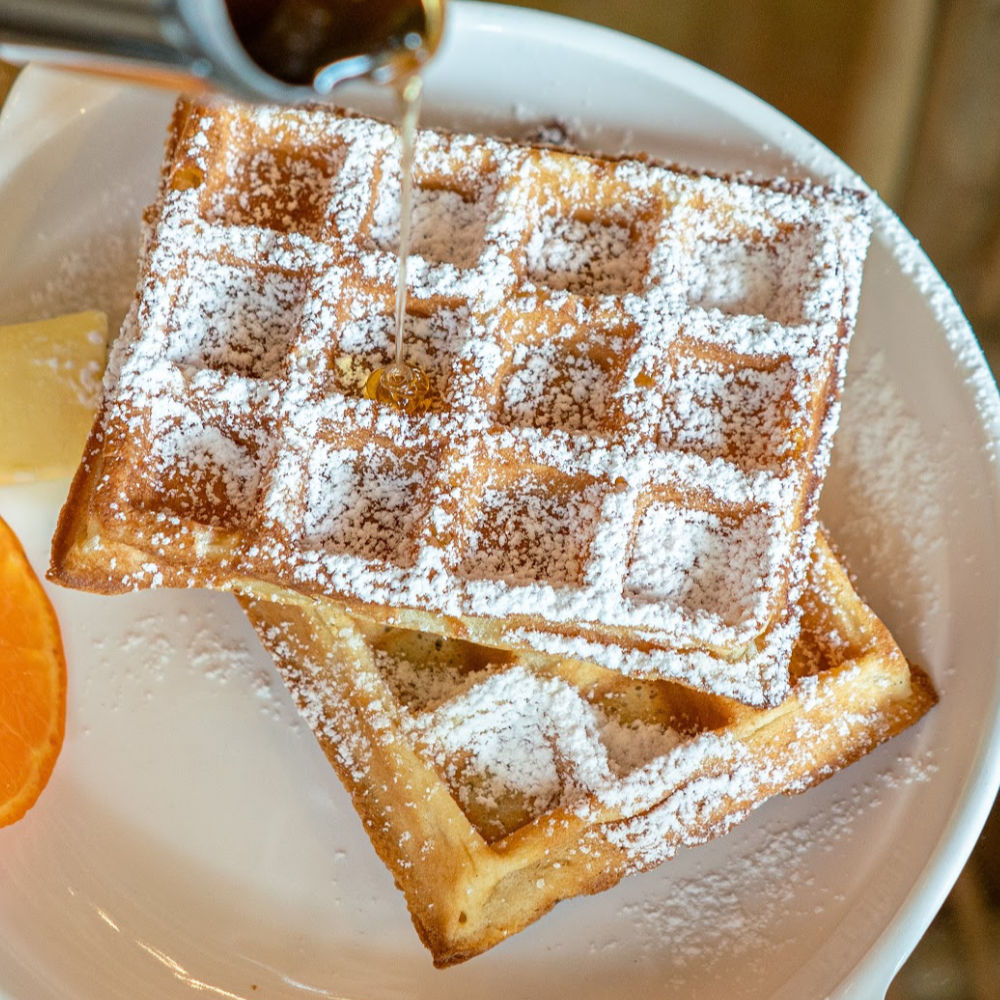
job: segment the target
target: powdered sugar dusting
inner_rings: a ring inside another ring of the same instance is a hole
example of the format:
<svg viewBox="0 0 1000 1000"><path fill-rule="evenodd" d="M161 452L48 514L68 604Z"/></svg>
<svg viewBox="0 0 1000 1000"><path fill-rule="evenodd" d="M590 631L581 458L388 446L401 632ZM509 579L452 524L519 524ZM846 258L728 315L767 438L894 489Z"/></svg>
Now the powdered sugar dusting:
<svg viewBox="0 0 1000 1000"><path fill-rule="evenodd" d="M840 852L868 812L881 807L883 799L891 790L916 786L929 780L937 768L932 758L885 757L872 780L853 786L847 795L825 801L822 808L790 824L777 818L764 819L743 838L741 851L730 850L724 859L682 878L671 875L666 892L650 892L650 884L666 876L658 873L634 884L633 900L622 903L621 916L658 959L663 957L663 941L669 941L669 966L664 973L664 988L688 986L695 968L708 996L716 979L732 991L731 963L736 962L752 987L748 992L758 996L761 982L769 982L768 970L776 952L796 943L796 926L811 934L821 916L824 899L832 903L841 886L816 883L815 852ZM762 928L785 928L790 936L777 940Z"/></svg>
<svg viewBox="0 0 1000 1000"><path fill-rule="evenodd" d="M47 263L43 277L36 272L22 278L19 261L12 260L3 302L0 302L0 323L22 322L96 309L105 312L114 328L122 320L134 295L138 238L137 225L143 208L122 184L97 185L87 208L60 218L51 231L39 230L33 237L44 250Z"/></svg>
<svg viewBox="0 0 1000 1000"><path fill-rule="evenodd" d="M541 680L519 668L494 674L427 717L414 719L407 728L423 744L462 798L475 794L493 805L510 792L526 797L535 816L559 804L565 792L590 788L600 783L608 771L607 757L590 717L579 712L579 696L568 685L556 679ZM458 778L453 761L461 760L462 781Z"/></svg>
<svg viewBox="0 0 1000 1000"><path fill-rule="evenodd" d="M775 711L783 730L781 753L762 752L751 737L768 729L768 717L744 718L721 704L692 711L679 691L661 681L641 682L586 664L490 649L462 641L401 629L368 627L367 638L339 610L315 609L314 619L327 615L337 632L339 648L290 646L280 633L263 633L278 655L294 689L316 731L337 745L351 771L365 763L339 735L341 723L349 733L357 728L338 706L346 699L341 670L368 692L365 718L378 739L410 743L433 766L482 833L494 839L555 809L571 810L591 822L606 822L600 836L644 868L670 857L680 844L700 842L721 823L728 826L769 794L792 787L810 773L815 749L830 740L837 746L866 750L893 730L885 705L908 694L907 667L901 655L866 657L867 643L878 642L870 612L859 604L843 605L845 584L827 555L820 555L811 585L821 606L833 601L854 623L814 639L828 648L819 672L799 677L793 701ZM331 672L322 659L343 659L345 665Z"/></svg>
<svg viewBox="0 0 1000 1000"><path fill-rule="evenodd" d="M426 363L439 404L419 420L378 406L356 394L367 369L386 360L393 296L398 144L390 126L324 110L217 107L188 109L152 220L138 302L108 372L109 419L157 439L151 463L113 462L98 492L123 525L136 496L155 519L151 498L162 493L167 514L155 533L243 532L244 572L309 592L462 618L532 617L555 643L581 623L640 631L655 650L696 647L728 651L760 639L771 661L763 676L743 661L721 686L755 703L774 702L788 687L773 668L787 658L796 620L782 611L795 597L808 551L812 490L824 469L868 233L865 205L854 193L719 179L627 159L608 161L470 136L421 132L416 150L417 230L408 297L416 359ZM148 567L129 576L132 587L161 578ZM687 551L654 567L685 532ZM191 475L168 477L168 458Z"/></svg>
<svg viewBox="0 0 1000 1000"><path fill-rule="evenodd" d="M168 615L160 606L121 614L111 638L101 635L93 640L94 661L101 666L103 677L83 677L86 686L106 678L110 682L105 694L107 708L116 711L135 702L136 692L141 691L146 699L164 698L163 690L176 683L178 670L216 687L234 685L251 694L262 715L279 718L286 726L301 724L272 668L261 658L259 646L252 640L252 634L238 635L220 626L225 618L216 607L201 602L180 610L173 607Z"/></svg>
<svg viewBox="0 0 1000 1000"><path fill-rule="evenodd" d="M767 530L757 523L760 515L751 515L735 526L709 511L682 517L673 504L653 503L645 510L638 522L632 559L626 584L638 600L668 596L679 605L709 609L721 615L733 612L738 616L761 612L751 606L762 597L759 579L769 573L768 561L775 554L754 550L754 543L767 537ZM743 544L730 545L732 538L744 532L749 537L740 539ZM714 604L720 595L725 595L719 607Z"/></svg>
<svg viewBox="0 0 1000 1000"><path fill-rule="evenodd" d="M831 486L824 500L824 513L836 527L838 540L846 552L856 552L863 561L867 587L878 591L880 608L897 621L908 619L925 627L936 621L941 579L936 567L947 537L947 513L938 502L942 469L948 462L940 441L925 432L916 416L908 411L890 375L884 355L876 350L859 354L850 374L845 397L845 416L839 429L830 472ZM902 577L910 582L904 598L896 583Z"/></svg>
<svg viewBox="0 0 1000 1000"><path fill-rule="evenodd" d="M776 793L797 791L829 775L919 717L932 701L869 610L857 600L829 549L820 539L810 575L805 652L794 662L795 695L776 710L758 712L663 681L641 682L587 663L498 649L352 618L331 602L249 606L251 618L275 656L306 718L346 783L378 850L406 895L419 928L457 921L479 950L495 942L491 927L511 934L561 898L599 889L724 833ZM831 842L829 801L816 839L779 846L779 832L755 849L747 877L765 879L765 899L748 902L747 885L735 882L730 856L714 867L708 885L681 885L622 910L644 946L656 950L657 966L681 977L712 942L731 960L731 933L742 933L737 958L772 944L755 933L752 914L774 903L773 927L783 901L806 899L796 867L782 868L783 850L814 857L817 843ZM685 914L693 923L719 916L708 935L685 928L678 951L666 962L655 922L667 923ZM446 929L434 955L448 955L465 933ZM414 874L424 861L447 874L440 884ZM861 809L854 802L842 809L845 822L854 822ZM873 806L879 790L866 787L857 793ZM706 900L702 894L722 887L723 896Z"/></svg>
<svg viewBox="0 0 1000 1000"><path fill-rule="evenodd" d="M31 364L48 369L58 377L61 390L67 393L68 398L74 398L83 407L95 411L100 402L102 392L103 362L95 358L82 363L68 342L51 342L46 356L33 358ZM106 333L96 328L87 331L85 335L87 342L103 351L106 347Z"/></svg>

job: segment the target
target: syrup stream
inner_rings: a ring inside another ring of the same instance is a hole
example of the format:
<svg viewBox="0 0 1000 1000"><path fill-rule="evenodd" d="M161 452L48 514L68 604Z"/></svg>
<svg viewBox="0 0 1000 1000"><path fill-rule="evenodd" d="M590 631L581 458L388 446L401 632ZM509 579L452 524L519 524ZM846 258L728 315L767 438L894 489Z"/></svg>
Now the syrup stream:
<svg viewBox="0 0 1000 1000"><path fill-rule="evenodd" d="M429 383L426 375L420 368L406 363L404 342L407 294L407 263L411 239L413 191L413 169L417 123L419 114L423 80L419 70L403 78L398 87L401 107L400 150L400 205L398 261L395 314L395 359L391 365L373 372L365 384L364 394L367 398L390 404L409 413L417 413L426 408Z"/></svg>
<svg viewBox="0 0 1000 1000"><path fill-rule="evenodd" d="M398 263L395 311L395 354L393 363L372 373L363 388L364 396L415 414L428 407L429 380L423 371L406 363L404 346L407 288L407 260L411 243L414 151L423 84L422 66L437 48L443 29L444 0L276 0L225 0L233 27L249 55L266 71L285 81L312 84L317 93L324 94L345 75L344 66L352 67L351 75L366 75L377 82L394 84L400 103L400 197Z"/></svg>
<svg viewBox="0 0 1000 1000"><path fill-rule="evenodd" d="M404 365L404 329L407 292L407 262L411 239L413 191L413 170L417 121L419 116L423 80L421 73L415 73L404 79L399 90L402 105L401 128L400 174L401 180L396 311L396 340L395 367Z"/></svg>

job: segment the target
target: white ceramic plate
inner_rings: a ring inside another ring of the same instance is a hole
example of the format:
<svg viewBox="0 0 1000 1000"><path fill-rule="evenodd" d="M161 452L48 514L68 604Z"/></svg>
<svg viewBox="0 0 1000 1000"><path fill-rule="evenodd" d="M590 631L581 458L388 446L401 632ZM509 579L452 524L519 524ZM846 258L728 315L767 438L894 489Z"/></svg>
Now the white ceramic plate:
<svg viewBox="0 0 1000 1000"><path fill-rule="evenodd" d="M370 998L707 997L878 997L925 928L959 872L989 809L998 784L998 594L1000 486L993 457L1000 425L997 393L972 337L942 282L888 213L882 213L867 269L842 425L824 501L825 515L868 595L912 658L928 667L940 689L942 703L915 729L803 797L771 802L730 835L597 897L570 901L511 941L456 970L435 972L411 928L400 896L374 856L344 795L233 603L219 594L161 592L110 599L53 590L71 669L69 732L47 793L25 820L0 832L0 988L16 998ZM845 168L794 125L738 88L668 53L590 26L510 9L455 5L444 50L429 78L428 119L512 131L553 115L571 123L584 143L609 151L627 147L704 166L830 176ZM21 77L0 122L0 322L95 306L119 317L130 293L138 212L153 190L171 97L32 70ZM0 507L41 571L65 483L0 490ZM369 106L384 97L357 92L350 98Z"/></svg>

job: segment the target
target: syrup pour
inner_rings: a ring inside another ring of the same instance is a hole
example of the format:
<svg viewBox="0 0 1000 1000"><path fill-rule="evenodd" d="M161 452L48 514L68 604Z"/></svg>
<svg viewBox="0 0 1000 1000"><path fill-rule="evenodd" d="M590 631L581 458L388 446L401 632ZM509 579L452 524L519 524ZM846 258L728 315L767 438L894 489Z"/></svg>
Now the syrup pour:
<svg viewBox="0 0 1000 1000"><path fill-rule="evenodd" d="M422 66L435 50L442 35L444 0L226 0L232 27L249 55L267 72L287 82L311 84L318 94L326 94L340 80L350 76L366 76L380 83L394 84L401 106L400 195L400 225L395 320L395 356L393 364L372 372L363 390L365 396L409 413L420 413L428 407L429 380L422 370L405 362L404 341L407 264L411 237L414 149L423 83Z"/></svg>
<svg viewBox="0 0 1000 1000"><path fill-rule="evenodd" d="M398 88L402 108L400 138L401 142L400 161L401 187L397 282L395 318L395 359L391 365L375 370L368 379L364 388L364 397L392 405L410 414L422 412L429 404L429 380L420 367L405 362L404 337L407 291L407 261L411 239L413 188L413 168L417 122L419 114L423 80L420 72L414 72L402 80Z"/></svg>

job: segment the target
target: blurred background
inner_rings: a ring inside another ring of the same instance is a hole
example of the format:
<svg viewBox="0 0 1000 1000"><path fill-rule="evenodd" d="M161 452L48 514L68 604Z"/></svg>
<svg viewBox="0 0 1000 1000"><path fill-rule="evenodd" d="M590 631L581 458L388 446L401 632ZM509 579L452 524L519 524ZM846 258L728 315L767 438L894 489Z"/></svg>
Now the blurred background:
<svg viewBox="0 0 1000 1000"><path fill-rule="evenodd" d="M877 189L927 250L968 316L996 373L1000 368L1000 0L578 0L518 0L520 4L592 21L647 39L721 73L780 109L826 144ZM950 898L891 988L887 1000L1000 1000L1000 811L997 807ZM0 64L0 103L13 77L13 70Z"/></svg>
<svg viewBox="0 0 1000 1000"><path fill-rule="evenodd" d="M517 0L518 4L589 20L638 36L691 59L744 86L803 126L854 168L894 208L944 276L965 311L995 372L1000 372L1000 0L579 0ZM995 811L958 883L917 949L896 978L886 1000L1000 1000L1000 806Z"/></svg>

